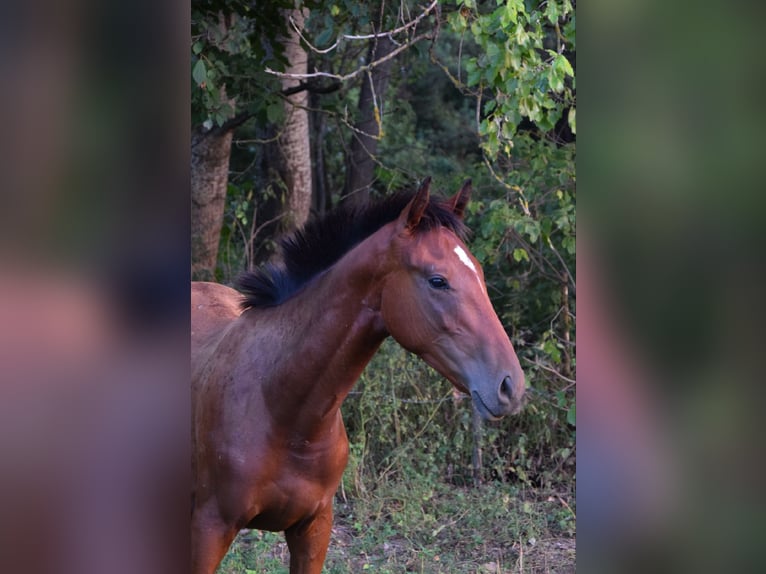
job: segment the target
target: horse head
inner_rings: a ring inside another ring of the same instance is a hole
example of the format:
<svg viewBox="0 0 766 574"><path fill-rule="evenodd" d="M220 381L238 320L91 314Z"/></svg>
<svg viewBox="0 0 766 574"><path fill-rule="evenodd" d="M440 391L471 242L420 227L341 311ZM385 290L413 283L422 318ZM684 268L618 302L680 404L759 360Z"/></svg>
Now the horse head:
<svg viewBox="0 0 766 574"><path fill-rule="evenodd" d="M427 178L399 216L389 253L392 263L381 296L381 315L387 331L403 347L416 354L450 381L458 390L470 394L479 413L486 419L496 419L520 410L525 387L524 375L513 347L490 302L481 266L456 233L443 225L424 224L424 216L431 200L429 196L430 178ZM449 201L439 205L461 220L471 192L471 185L469 180Z"/></svg>

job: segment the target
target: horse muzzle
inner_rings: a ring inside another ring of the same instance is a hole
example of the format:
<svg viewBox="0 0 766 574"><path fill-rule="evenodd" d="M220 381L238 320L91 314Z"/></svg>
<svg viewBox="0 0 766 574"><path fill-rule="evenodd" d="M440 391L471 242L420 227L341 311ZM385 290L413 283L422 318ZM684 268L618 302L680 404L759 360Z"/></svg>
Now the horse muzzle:
<svg viewBox="0 0 766 574"><path fill-rule="evenodd" d="M524 401L524 385L523 374L519 380L515 380L510 375L506 375L502 380L497 388L493 389L481 389L486 392L482 392L478 389L471 389L471 396L477 410L482 417L487 420L497 420L505 416L515 414L522 408Z"/></svg>

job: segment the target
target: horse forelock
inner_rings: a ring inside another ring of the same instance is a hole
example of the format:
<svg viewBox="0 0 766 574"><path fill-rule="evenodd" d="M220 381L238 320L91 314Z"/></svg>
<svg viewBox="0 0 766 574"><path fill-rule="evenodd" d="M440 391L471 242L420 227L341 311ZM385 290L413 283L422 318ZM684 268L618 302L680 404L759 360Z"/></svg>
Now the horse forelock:
<svg viewBox="0 0 766 574"><path fill-rule="evenodd" d="M311 218L304 227L282 238L275 259L253 271L244 273L235 281L235 287L245 296L242 305L243 309L276 306L287 300L314 277L330 267L365 239L387 224L397 219L412 198L414 192L405 192L362 206L344 204L322 216ZM465 242L470 232L460 217L454 213L443 197L432 197L415 231L417 233L426 232L442 226L449 229Z"/></svg>

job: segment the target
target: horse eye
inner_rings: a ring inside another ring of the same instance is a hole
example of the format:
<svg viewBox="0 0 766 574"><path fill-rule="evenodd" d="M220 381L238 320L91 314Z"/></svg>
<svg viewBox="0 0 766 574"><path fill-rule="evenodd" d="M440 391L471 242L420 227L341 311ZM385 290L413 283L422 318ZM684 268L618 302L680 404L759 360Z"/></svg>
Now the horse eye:
<svg viewBox="0 0 766 574"><path fill-rule="evenodd" d="M429 285L433 288L443 290L449 289L449 284L445 278L440 276L433 276L428 279Z"/></svg>

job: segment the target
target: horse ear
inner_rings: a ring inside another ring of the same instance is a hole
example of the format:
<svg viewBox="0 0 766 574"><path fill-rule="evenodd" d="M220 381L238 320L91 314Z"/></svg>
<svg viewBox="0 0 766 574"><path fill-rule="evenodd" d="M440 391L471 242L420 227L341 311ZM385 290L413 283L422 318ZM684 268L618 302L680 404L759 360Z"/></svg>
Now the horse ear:
<svg viewBox="0 0 766 574"><path fill-rule="evenodd" d="M399 219L405 228L411 230L417 227L428 204L429 200L431 176L429 176L424 179L413 198L404 209L401 214Z"/></svg>
<svg viewBox="0 0 766 574"><path fill-rule="evenodd" d="M449 204L454 214L461 219L463 219L465 209L469 201L472 190L472 183L471 179L467 179L459 191L449 200Z"/></svg>

